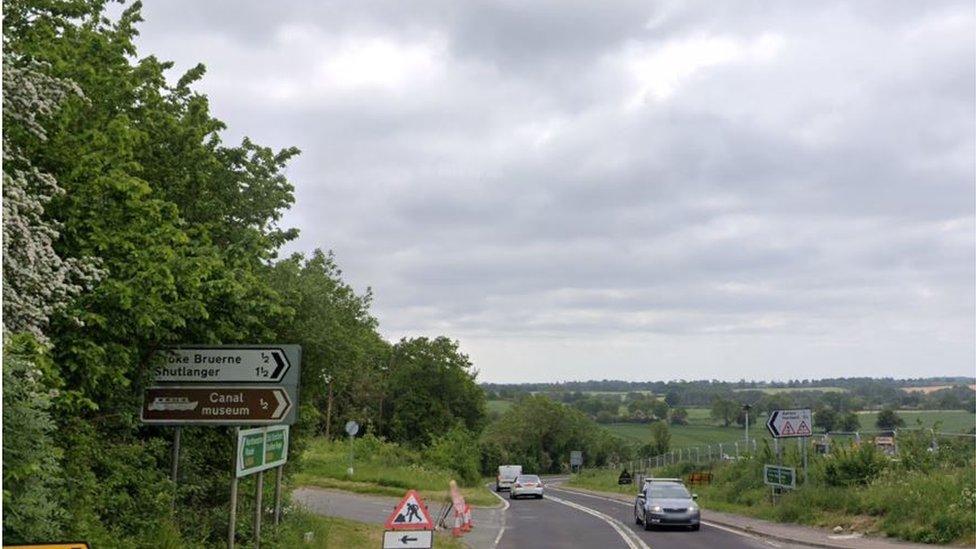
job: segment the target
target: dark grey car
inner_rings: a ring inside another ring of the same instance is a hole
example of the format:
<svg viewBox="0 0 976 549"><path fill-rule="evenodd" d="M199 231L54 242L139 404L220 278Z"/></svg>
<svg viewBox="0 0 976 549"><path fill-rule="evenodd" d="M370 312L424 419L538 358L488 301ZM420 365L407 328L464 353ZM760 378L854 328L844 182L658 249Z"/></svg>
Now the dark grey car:
<svg viewBox="0 0 976 549"><path fill-rule="evenodd" d="M693 530L698 530L700 526L700 509L695 501L697 495L691 495L679 479L658 480L650 479L644 483L643 487L635 502L634 514L636 524L642 525L646 531L658 525L680 525L689 527Z"/></svg>

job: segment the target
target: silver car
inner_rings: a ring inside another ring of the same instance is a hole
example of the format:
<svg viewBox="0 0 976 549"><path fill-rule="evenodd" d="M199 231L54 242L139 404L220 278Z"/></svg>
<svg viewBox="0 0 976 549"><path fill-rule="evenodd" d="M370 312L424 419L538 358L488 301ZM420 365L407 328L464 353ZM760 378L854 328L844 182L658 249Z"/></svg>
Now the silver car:
<svg viewBox="0 0 976 549"><path fill-rule="evenodd" d="M516 499L520 497L527 496L533 497L541 499L544 497L544 486L542 480L537 475L519 475L512 484L509 496L510 499Z"/></svg>
<svg viewBox="0 0 976 549"><path fill-rule="evenodd" d="M680 479L651 479L646 480L636 500L634 509L635 523L643 526L645 530L649 530L658 525L679 525L686 526L693 530L700 530L700 510L696 502L697 496L689 493Z"/></svg>

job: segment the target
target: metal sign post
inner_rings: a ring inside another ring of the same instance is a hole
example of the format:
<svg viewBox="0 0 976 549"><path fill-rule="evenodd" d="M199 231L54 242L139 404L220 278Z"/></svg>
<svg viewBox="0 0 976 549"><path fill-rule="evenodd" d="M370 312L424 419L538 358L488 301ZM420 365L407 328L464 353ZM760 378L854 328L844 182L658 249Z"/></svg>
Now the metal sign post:
<svg viewBox="0 0 976 549"><path fill-rule="evenodd" d="M280 523L281 509L281 492L283 472L283 465L279 465L276 470L275 493L274 522L275 526Z"/></svg>
<svg viewBox="0 0 976 549"><path fill-rule="evenodd" d="M255 549L260 548L260 538L262 515L264 479L264 472L262 469L257 475L255 494L254 539L254 545Z"/></svg>
<svg viewBox="0 0 976 549"><path fill-rule="evenodd" d="M232 477L230 500L228 539L228 548L233 549L235 542L236 518L236 514L238 494L238 477L236 473L237 465L237 461L236 457L238 453L239 442L240 438L239 433L240 429L235 427L235 456L234 465L235 473Z"/></svg>

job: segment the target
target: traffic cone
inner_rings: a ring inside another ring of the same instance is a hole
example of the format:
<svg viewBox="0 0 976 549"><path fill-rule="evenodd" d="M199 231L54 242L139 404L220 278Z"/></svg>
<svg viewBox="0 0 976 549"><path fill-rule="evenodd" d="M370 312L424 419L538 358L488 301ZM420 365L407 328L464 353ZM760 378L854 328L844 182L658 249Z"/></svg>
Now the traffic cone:
<svg viewBox="0 0 976 549"><path fill-rule="evenodd" d="M472 523L470 506L467 504L465 504L464 517L464 522L462 528L465 532L469 532L473 527L473 523Z"/></svg>
<svg viewBox="0 0 976 549"><path fill-rule="evenodd" d="M454 520L451 535L456 538L463 536L462 529L462 521L461 514L456 511L454 513Z"/></svg>

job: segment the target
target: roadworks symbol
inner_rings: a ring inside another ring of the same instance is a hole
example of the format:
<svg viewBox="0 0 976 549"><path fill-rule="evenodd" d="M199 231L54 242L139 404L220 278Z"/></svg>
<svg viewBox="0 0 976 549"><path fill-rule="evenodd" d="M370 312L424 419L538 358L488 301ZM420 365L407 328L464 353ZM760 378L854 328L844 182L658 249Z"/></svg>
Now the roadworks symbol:
<svg viewBox="0 0 976 549"><path fill-rule="evenodd" d="M391 514L385 524L386 529L399 530L428 530L434 527L433 521L427 509L419 495L416 491L410 489Z"/></svg>
<svg viewBox="0 0 976 549"><path fill-rule="evenodd" d="M804 435L810 435L811 433L810 429L806 422L801 420L800 424L797 428L797 434Z"/></svg>
<svg viewBox="0 0 976 549"><path fill-rule="evenodd" d="M786 421L783 428L782 433L784 435L791 435L795 434L795 432L791 423L792 422Z"/></svg>

